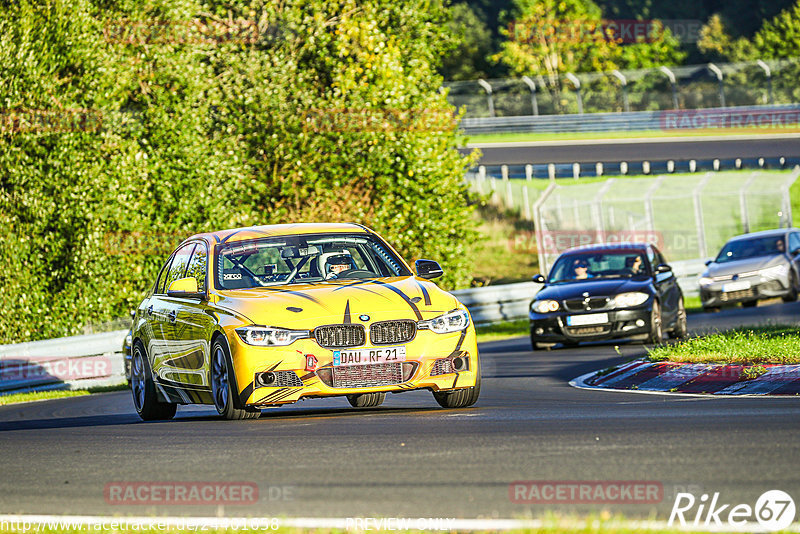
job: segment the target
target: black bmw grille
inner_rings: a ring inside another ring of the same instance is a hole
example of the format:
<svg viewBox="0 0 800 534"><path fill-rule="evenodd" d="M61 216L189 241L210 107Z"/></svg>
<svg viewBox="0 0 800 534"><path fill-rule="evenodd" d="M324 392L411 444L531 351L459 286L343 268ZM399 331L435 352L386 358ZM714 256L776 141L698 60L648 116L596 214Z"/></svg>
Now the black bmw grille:
<svg viewBox="0 0 800 534"><path fill-rule="evenodd" d="M318 327L314 329L314 336L318 344L323 347L330 348L338 348L353 347L363 345L366 339L365 329L362 325L354 324L343 324L341 325L331 325Z"/></svg>
<svg viewBox="0 0 800 534"><path fill-rule="evenodd" d="M594 297L586 299L574 299L565 301L565 306L568 311L582 311L592 309L603 309L608 303L609 299L606 297Z"/></svg>
<svg viewBox="0 0 800 534"><path fill-rule="evenodd" d="M370 338L373 345L381 345L410 342L416 335L416 323L411 320L396 320L394 321L386 321L373 323L370 327Z"/></svg>

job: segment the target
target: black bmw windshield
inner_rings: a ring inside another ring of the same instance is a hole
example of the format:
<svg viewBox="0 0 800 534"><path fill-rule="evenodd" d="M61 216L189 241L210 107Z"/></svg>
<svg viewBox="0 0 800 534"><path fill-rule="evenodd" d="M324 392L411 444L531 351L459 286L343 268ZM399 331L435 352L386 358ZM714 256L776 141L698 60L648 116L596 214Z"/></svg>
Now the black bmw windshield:
<svg viewBox="0 0 800 534"><path fill-rule="evenodd" d="M574 282L592 279L615 278L633 278L649 276L649 272L643 251L631 250L626 251L577 254L571 254L559 257L549 274L548 283L559 283Z"/></svg>
<svg viewBox="0 0 800 534"><path fill-rule="evenodd" d="M408 276L412 274L386 244L374 236L362 234L313 234L264 238L218 245L216 251L216 275L215 286L219 289L239 289L319 282L340 279L362 279L401 276Z"/></svg>

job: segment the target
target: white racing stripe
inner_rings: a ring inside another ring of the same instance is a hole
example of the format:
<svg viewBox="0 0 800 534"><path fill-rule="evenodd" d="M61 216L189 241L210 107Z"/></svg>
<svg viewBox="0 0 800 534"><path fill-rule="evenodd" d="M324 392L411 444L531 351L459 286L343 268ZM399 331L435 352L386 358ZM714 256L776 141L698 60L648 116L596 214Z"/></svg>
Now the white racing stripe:
<svg viewBox="0 0 800 534"><path fill-rule="evenodd" d="M273 530L289 528L312 529L340 529L350 532L385 530L401 531L406 530L443 531L447 530L476 531L504 531L553 527L583 530L588 528L597 529L599 520L564 519L555 521L544 521L536 519L482 519L353 517L349 518L243 518L195 517L131 517L36 515L0 515L0 529L24 532L39 528L101 531L124 528L165 530L172 529L196 530L201 529ZM621 529L638 531L661 530L716 532L769 532L760 529L758 524L747 523L740 528L729 525L699 525L693 530L689 524L684 530L675 525L671 526L665 521L616 519L601 522L604 530ZM800 532L800 523L793 523L783 532ZM401 524L407 528L398 528Z"/></svg>

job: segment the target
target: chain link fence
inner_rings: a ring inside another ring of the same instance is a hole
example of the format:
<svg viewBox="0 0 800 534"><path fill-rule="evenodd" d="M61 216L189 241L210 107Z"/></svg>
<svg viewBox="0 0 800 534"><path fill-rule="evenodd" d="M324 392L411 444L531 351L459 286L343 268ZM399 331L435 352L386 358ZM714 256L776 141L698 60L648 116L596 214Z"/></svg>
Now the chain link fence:
<svg viewBox="0 0 800 534"><path fill-rule="evenodd" d="M447 82L443 86L448 92L448 101L456 107L465 109L465 117L500 117L687 109L788 104L800 101L800 86L796 82L800 72L800 58L779 60L760 60L752 62L726 63L605 72L570 74L555 78L541 76L501 79Z"/></svg>
<svg viewBox="0 0 800 534"><path fill-rule="evenodd" d="M791 171L728 171L701 173L692 175L664 175L653 177L612 178L602 181L564 185L561 180L526 180L468 172L467 179L473 189L491 198L495 203L517 211L525 218L533 220L540 269L544 274L564 250L579 245L633 241L648 241L656 244L671 262L690 261L695 263L715 255L729 238L742 233L793 226L789 189L800 175L800 166Z"/></svg>

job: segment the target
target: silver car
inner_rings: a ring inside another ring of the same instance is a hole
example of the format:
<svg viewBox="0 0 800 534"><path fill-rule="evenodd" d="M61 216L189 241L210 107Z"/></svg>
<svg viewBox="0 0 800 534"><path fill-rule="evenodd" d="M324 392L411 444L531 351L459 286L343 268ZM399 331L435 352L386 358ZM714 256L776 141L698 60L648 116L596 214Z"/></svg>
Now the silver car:
<svg viewBox="0 0 800 534"><path fill-rule="evenodd" d="M779 297L788 302L797 300L800 287L800 229L789 228L745 234L735 237L727 242L714 260L706 263L708 267L699 280L702 305L705 310L715 310L724 305L741 302L746 307L757 305L758 300Z"/></svg>

